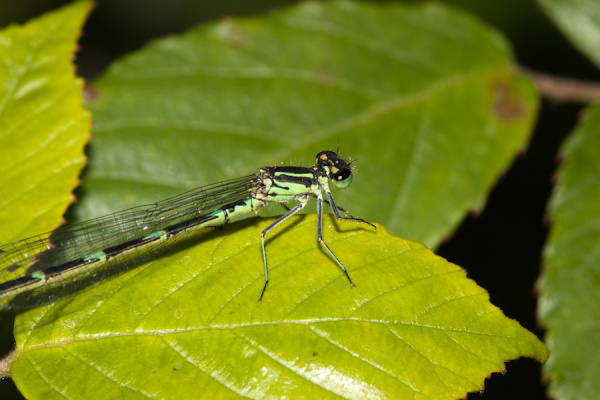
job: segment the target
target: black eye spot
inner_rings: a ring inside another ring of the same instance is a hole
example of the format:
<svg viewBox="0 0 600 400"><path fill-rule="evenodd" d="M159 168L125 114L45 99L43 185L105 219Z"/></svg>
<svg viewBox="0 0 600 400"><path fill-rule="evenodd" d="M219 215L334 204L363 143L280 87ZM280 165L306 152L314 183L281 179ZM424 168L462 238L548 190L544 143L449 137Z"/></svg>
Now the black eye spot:
<svg viewBox="0 0 600 400"><path fill-rule="evenodd" d="M336 181L342 181L347 179L351 174L351 170L349 169L344 169L342 170L341 170L335 174L334 173L333 179Z"/></svg>

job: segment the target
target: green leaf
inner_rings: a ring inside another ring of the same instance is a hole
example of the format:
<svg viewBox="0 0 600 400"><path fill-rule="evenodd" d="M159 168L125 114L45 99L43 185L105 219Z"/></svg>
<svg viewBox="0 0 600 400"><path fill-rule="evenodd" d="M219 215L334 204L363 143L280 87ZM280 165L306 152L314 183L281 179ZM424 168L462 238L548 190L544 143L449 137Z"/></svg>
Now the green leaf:
<svg viewBox="0 0 600 400"><path fill-rule="evenodd" d="M0 243L5 243L56 228L60 223L67 207L73 200L72 190L78 183L78 177L86 161L83 151L91 128L91 116L82 106L81 93L83 82L75 77L72 61L81 27L91 7L91 2L80 2L31 21L24 26L12 26L0 31L0 51L2 55L0 66L0 171L1 182L0 187Z"/></svg>
<svg viewBox="0 0 600 400"><path fill-rule="evenodd" d="M482 207L491 186L527 141L537 109L536 93L529 82L514 73L508 46L499 35L471 17L441 5L374 5L343 1L307 3L259 18L229 19L197 27L186 34L159 40L114 64L96 84L98 98L89 105L95 113L95 139L91 146L91 165L85 177L85 195L77 211L80 220L174 195L187 189L257 171L261 166L285 163L311 165L318 151L336 148L339 140L341 154L357 159L358 174L351 189L336 194L337 201L362 218L384 224L395 234L414 239L433 247L452 232L468 210Z"/></svg>
<svg viewBox="0 0 600 400"><path fill-rule="evenodd" d="M539 2L543 9L546 13L577 48L593 62L600 67L600 3L596 0L540 0Z"/></svg>
<svg viewBox="0 0 600 400"><path fill-rule="evenodd" d="M554 192L550 208L552 227L545 252L545 269L539 285L541 290L539 310L540 316L547 328L546 339L552 353L544 372L550 379L550 392L556 399L567 399L600 398L600 383L597 379L599 368L596 355L600 346L599 311L600 297L600 248L597 241L600 236L600 186L600 139L597 134L600 129L600 104L589 109L585 118L563 147L565 162L558 173L558 184Z"/></svg>
<svg viewBox="0 0 600 400"><path fill-rule="evenodd" d="M543 344L489 302L488 293L466 277L465 271L437 256L423 245L391 236L379 225L376 230L349 222L336 222L330 215L324 220L325 240L344 263L357 286L353 289L341 271L318 245L315 235L316 217L295 217L267 241L271 283L262 302L257 301L264 283L259 232L274 220L258 218L201 233L202 244L151 262L71 298L22 314L16 326L17 356L11 370L16 384L30 398L88 398L99 392L103 398L230 398L241 396L252 398L276 397L303 398L419 398L456 399L483 387L483 381L491 372L504 371L504 361L526 355L543 361L548 355Z"/></svg>

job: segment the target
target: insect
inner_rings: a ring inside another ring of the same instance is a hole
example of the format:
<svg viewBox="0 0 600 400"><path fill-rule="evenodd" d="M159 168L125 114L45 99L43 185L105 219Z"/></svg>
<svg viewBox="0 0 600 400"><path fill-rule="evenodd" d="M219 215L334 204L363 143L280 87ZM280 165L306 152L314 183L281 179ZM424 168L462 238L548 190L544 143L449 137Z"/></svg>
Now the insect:
<svg viewBox="0 0 600 400"><path fill-rule="evenodd" d="M218 227L252 213L257 213L260 208L273 203L285 204L291 201L300 202L282 216L262 231L261 240L265 281L259 300L262 300L269 281L265 243L265 236L279 225L304 208L311 197L317 198L317 239L344 273L352 286L354 285L346 269L323 240L322 227L323 203L329 203L336 219L361 223L376 227L370 223L354 216L335 204L328 185L330 180L336 187L345 188L352 182L352 168L334 151L323 151L317 154L315 165L311 167L283 166L261 168L257 173L200 187L151 205L139 206L73 225L66 225L48 233L0 246L0 307L3 300L47 285L56 284L112 261L160 252L166 243L170 243L192 231L210 227ZM347 215L341 218L340 211Z"/></svg>

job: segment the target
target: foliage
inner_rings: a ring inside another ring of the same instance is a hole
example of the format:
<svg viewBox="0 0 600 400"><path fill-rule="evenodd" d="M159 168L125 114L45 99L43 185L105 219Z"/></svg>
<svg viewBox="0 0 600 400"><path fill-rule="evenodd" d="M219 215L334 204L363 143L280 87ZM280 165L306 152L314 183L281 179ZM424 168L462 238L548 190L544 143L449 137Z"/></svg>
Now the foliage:
<svg viewBox="0 0 600 400"><path fill-rule="evenodd" d="M252 18L232 18L195 27L183 35L160 39L114 63L88 90L95 127L79 201L71 216L80 220L139 204L152 202L200 185L255 172L262 165L286 163L311 166L315 153L340 146L341 155L352 155L358 170L352 188L334 193L337 202L363 218L381 224L375 230L325 217L325 238L358 285L354 289L317 244L314 216L298 216L267 240L272 282L262 303L256 301L263 283L259 234L273 219L258 218L196 235L197 242L81 291L78 295L19 314L15 325L16 351L5 360L18 387L27 398L86 397L96 393L106 397L232 397L459 398L483 388L484 378L503 369L505 361L525 356L545 362L548 352L538 339L490 303L486 292L466 277L465 271L437 256L421 244L391 236L387 232L438 247L470 210L482 208L496 180L528 142L538 109L538 95L529 80L517 71L509 48L502 36L470 15L440 4L400 5L337 1L304 3ZM0 222L7 242L57 227L84 161L82 150L89 130L89 115L81 109L81 82L73 77L69 59L90 4L79 2L30 22L0 31L0 43L5 49L0 74L4 92L0 110L0 155L11 162L2 165ZM597 268L595 192L599 145L593 136L598 120L595 108L565 146L566 162L551 204L552 232L545 254L547 269L541 280L540 315L548 326L550 393L561 398L596 398L598 393L593 360L585 359L597 346L595 301ZM596 29L589 23L567 34L593 59ZM566 3L543 0L543 7L559 26L568 27L576 12L558 12ZM594 20L592 4L584 19ZM279 214L274 208L262 216Z"/></svg>

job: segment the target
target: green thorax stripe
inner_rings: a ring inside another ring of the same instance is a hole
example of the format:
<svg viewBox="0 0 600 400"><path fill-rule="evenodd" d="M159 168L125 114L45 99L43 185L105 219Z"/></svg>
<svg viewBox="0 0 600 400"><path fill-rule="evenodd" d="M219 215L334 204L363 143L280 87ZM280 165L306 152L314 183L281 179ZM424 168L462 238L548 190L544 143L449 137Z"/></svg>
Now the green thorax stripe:
<svg viewBox="0 0 600 400"><path fill-rule="evenodd" d="M313 193L318 186L318 182L311 168L287 166L283 167L276 167L264 169L272 175L272 183L267 192L269 201L282 202L286 202L291 200L298 195Z"/></svg>

